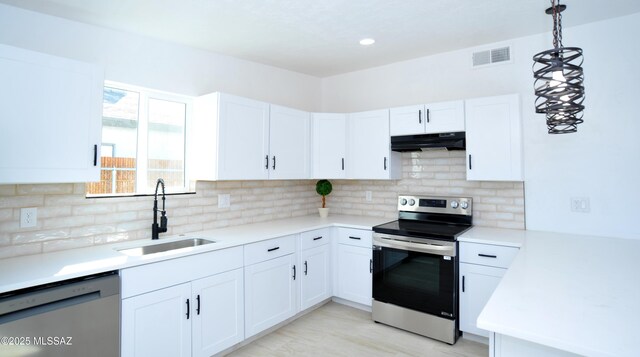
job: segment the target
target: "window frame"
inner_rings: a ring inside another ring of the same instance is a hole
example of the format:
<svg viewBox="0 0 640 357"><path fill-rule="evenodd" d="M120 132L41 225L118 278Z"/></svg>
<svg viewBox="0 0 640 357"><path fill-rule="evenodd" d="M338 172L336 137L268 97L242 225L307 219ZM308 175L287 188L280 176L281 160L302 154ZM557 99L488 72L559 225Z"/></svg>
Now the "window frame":
<svg viewBox="0 0 640 357"><path fill-rule="evenodd" d="M185 107L184 138L184 155L183 162L184 172L183 187L167 187L165 192L168 194L195 194L195 188L190 179L190 170L187 159L189 146L188 142L189 138L189 130L192 122L193 112L193 97L164 91L156 90L138 86L112 81L105 81L102 87L106 87L139 93L139 97L136 138L136 159L135 192L125 193L92 194L87 191L85 194L86 198L130 197L149 196L154 195L154 189L147 186L149 130L149 100L153 99L172 102L183 103ZM114 145L111 143L101 143L101 145ZM101 167L101 171L105 169Z"/></svg>

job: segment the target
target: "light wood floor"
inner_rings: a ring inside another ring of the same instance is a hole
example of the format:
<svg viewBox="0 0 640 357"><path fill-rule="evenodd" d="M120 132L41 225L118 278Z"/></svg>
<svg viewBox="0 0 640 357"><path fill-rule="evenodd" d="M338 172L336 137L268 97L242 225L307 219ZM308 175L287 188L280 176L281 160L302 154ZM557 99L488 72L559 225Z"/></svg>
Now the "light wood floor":
<svg viewBox="0 0 640 357"><path fill-rule="evenodd" d="M486 345L465 339L461 339L453 346L398 329L372 322L370 313L333 302L331 302L314 311L228 355L232 357L259 356L272 357L301 356L341 356L350 357L365 356L369 357L378 356L438 356L483 357L488 356L488 349Z"/></svg>

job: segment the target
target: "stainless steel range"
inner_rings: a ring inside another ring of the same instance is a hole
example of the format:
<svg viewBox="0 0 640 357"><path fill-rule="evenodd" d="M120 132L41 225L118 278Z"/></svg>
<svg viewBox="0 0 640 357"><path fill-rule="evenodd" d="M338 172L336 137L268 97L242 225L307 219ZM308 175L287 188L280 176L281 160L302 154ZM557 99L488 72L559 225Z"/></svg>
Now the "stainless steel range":
<svg viewBox="0 0 640 357"><path fill-rule="evenodd" d="M458 319L458 250L457 237L472 226L472 199L468 197L431 197L403 195L398 198L399 220L373 227L373 302L372 306L373 320L439 340L453 345L459 336Z"/></svg>

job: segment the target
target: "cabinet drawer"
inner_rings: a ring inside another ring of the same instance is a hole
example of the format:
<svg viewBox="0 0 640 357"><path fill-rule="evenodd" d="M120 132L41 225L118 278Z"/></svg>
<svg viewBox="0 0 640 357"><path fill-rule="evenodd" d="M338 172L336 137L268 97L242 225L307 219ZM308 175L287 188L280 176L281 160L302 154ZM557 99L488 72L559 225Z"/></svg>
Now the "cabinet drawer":
<svg viewBox="0 0 640 357"><path fill-rule="evenodd" d="M121 270L121 298L125 298L160 289L242 267L242 247L231 248L220 250L153 263Z"/></svg>
<svg viewBox="0 0 640 357"><path fill-rule="evenodd" d="M504 268L508 268L514 258L520 249L513 247L476 243L460 242L460 262L490 266Z"/></svg>
<svg viewBox="0 0 640 357"><path fill-rule="evenodd" d="M244 248L244 262L246 266L289 254L295 253L295 235L291 235L245 245Z"/></svg>
<svg viewBox="0 0 640 357"><path fill-rule="evenodd" d="M343 244L371 248L372 246L372 231L368 230L355 229L349 228L338 228L338 243Z"/></svg>
<svg viewBox="0 0 640 357"><path fill-rule="evenodd" d="M304 250L327 244L330 242L331 236L331 228L326 228L300 233L301 250Z"/></svg>

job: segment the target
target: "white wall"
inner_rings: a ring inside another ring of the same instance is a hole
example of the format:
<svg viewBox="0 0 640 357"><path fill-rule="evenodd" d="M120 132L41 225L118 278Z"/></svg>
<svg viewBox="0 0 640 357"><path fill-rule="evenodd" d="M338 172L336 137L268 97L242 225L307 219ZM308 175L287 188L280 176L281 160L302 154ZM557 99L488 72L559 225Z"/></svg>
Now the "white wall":
<svg viewBox="0 0 640 357"><path fill-rule="evenodd" d="M220 91L306 110L318 110L320 91L320 79L310 76L277 68L131 34L71 21L0 4L0 43L94 63L102 63L105 67L105 79L180 94L196 96L216 91Z"/></svg>
<svg viewBox="0 0 640 357"><path fill-rule="evenodd" d="M326 78L322 82L322 111L356 111L446 100L514 93L521 93L525 143L525 204L527 229L636 238L640 240L640 228L636 223L636 202L640 202L640 121L637 117L635 104L638 100L640 72L636 63L640 57L640 14L564 29L564 45L582 47L585 53L585 74L586 98L585 123L580 126L577 134L559 135L547 135L543 115L534 114L533 96L532 55L551 46L551 33L512 40L513 63L480 69L471 69L470 62L472 49L441 54ZM591 206L591 213L570 212L570 197L589 197Z"/></svg>

